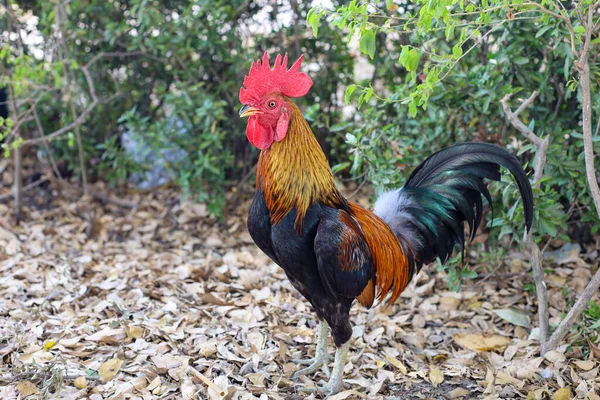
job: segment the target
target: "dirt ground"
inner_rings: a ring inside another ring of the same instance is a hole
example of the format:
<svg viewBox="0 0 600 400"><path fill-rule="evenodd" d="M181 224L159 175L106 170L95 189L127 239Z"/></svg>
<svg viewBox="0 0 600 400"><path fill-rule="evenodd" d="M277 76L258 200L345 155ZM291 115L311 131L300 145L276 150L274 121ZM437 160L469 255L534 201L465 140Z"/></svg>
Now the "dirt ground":
<svg viewBox="0 0 600 400"><path fill-rule="evenodd" d="M238 198L238 207L221 221L209 217L205 205L178 201L178 193L167 188L151 194L133 194L118 205L86 199L71 201L55 198L26 207L24 221L15 228L8 203L0 206L0 399L33 398L76 399L284 399L319 398L301 391L325 378L322 372L293 381L289 377L299 366L292 360L310 357L315 352L315 318L307 304L290 285L282 271L254 246L244 226L249 199L245 193ZM587 316L559 349L539 358L535 301L527 257L518 250L473 266L480 278L466 281L459 294L448 290L445 273L432 265L424 268L393 307L378 307L368 310L356 305L351 316L354 329L351 358L344 371L348 389L331 399L495 399L516 398L537 399L600 398L598 335L588 329L593 324ZM586 250L561 260L562 264L547 263L552 323L557 323L597 268L597 250Z"/></svg>

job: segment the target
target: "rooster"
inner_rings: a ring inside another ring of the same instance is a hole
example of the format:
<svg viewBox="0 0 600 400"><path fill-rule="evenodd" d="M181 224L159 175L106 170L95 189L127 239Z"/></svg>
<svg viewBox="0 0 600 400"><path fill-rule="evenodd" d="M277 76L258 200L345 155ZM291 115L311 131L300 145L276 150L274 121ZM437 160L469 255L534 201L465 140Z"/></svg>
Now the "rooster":
<svg viewBox="0 0 600 400"><path fill-rule="evenodd" d="M355 300L367 308L371 307L376 299L393 303L422 266L439 258L442 263L448 259L457 243L463 250L465 241L464 222L468 223L470 240L474 237L482 218L482 194L491 204L491 197L483 179L500 180L500 167L508 169L516 180L523 202L527 230L531 229L533 210L533 194L528 178L516 158L499 146L482 143L467 143L451 146L432 155L413 171L403 188L385 193L375 203L373 210L368 210L344 198L334 183L334 178L326 157L298 106L290 99L305 96L312 85L311 77L300 71L302 56L288 69L288 56L278 55L272 68L266 52L262 60L253 63L240 88L239 99L243 106L239 112L240 117L248 117L246 135L251 144L260 150L256 176L256 193L252 202L247 221L249 233L258 247L284 270L291 283L312 306L320 323L315 357L307 367L296 372L292 378L312 373L321 367L329 377L328 383L320 389L325 394L334 394L343 389L343 371L347 358L352 330L348 313ZM329 372L327 346L328 326L331 330L336 349L333 369Z"/></svg>

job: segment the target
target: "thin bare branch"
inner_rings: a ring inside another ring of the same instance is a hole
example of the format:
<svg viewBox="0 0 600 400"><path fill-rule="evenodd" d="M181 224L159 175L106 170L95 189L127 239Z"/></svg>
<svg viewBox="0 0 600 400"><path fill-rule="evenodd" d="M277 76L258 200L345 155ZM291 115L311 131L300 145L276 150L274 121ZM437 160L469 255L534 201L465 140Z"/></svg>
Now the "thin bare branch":
<svg viewBox="0 0 600 400"><path fill-rule="evenodd" d="M142 51L125 51L121 52L101 52L95 55L84 67L87 68L94 64L101 58L108 58L125 57L142 55L146 54Z"/></svg>
<svg viewBox="0 0 600 400"><path fill-rule="evenodd" d="M529 6L533 7L537 9L541 12L545 14L549 15L562 21L570 23L570 21L568 17L558 14L546 8L541 4L536 2L526 2L521 5L524 6Z"/></svg>
<svg viewBox="0 0 600 400"><path fill-rule="evenodd" d="M24 193L31 189L36 187L44 183L49 181L51 179L48 177L43 177L36 181L25 186L21 188L21 193ZM14 193L8 193L1 196L0 197L0 202L10 198L14 198Z"/></svg>
<svg viewBox="0 0 600 400"><path fill-rule="evenodd" d="M508 118L510 123L529 140L537 146L541 146L542 139L529 129L518 117L519 114L534 101L537 96L537 91L534 91L530 97L523 102L516 112L512 112L512 111L506 102L511 98L512 94L507 94L501 101L504 111Z"/></svg>
<svg viewBox="0 0 600 400"><path fill-rule="evenodd" d="M59 180L62 180L62 176L58 168L55 160L47 140L43 140L44 149L48 155L48 160L54 173ZM35 107L33 111L37 129L41 139L45 138L44 130L42 125L38 114Z"/></svg>
<svg viewBox="0 0 600 400"><path fill-rule="evenodd" d="M15 209L15 214L16 224L20 224L21 217L22 197L21 199L22 191L22 167L21 163L22 159L21 154L21 148L19 147L13 150L14 159L13 194Z"/></svg>
<svg viewBox="0 0 600 400"><path fill-rule="evenodd" d="M533 132L518 118L518 115L534 101L537 95L537 91L534 91L529 98L524 101L514 113L507 104L512 94L507 94L501 101L504 111L512 125L537 147L536 154L536 161L534 169L533 187L539 187L546 161L546 156L549 143L549 135L542 139ZM540 337L542 344L544 344L549 336L549 314L547 290L542 263L542 253L533 238L531 230L526 233L525 242L531 252L531 262L534 274L534 279L538 301L538 313L540 332ZM545 349L543 345L541 351L544 355Z"/></svg>
<svg viewBox="0 0 600 400"><path fill-rule="evenodd" d="M87 171L83 147L81 137L80 125L79 124L74 127L77 143L82 183L84 195L86 197L89 193ZM71 73L67 68L67 64L63 62L62 67L68 93L71 115L73 120L77 120L77 114L75 104L73 97L71 82L75 80ZM59 3L57 6L55 15L56 23L56 29L60 34L61 38L65 36L62 30L61 17L64 11L63 6ZM63 39L61 40L58 49L59 60L64 60L63 49L66 55L68 50Z"/></svg>
<svg viewBox="0 0 600 400"><path fill-rule="evenodd" d="M569 331L579 316L586 308L590 300L597 292L600 287L600 269L598 269L589 283L579 297L574 305L561 322L558 327L547 342L542 345L542 351L548 351L557 347Z"/></svg>
<svg viewBox="0 0 600 400"><path fill-rule="evenodd" d="M587 21L587 28L586 33L581 54L577 63L577 67L580 73L581 99L582 104L583 124L584 153L586 169L586 174L590 191L597 212L600 217L600 188L598 184L594 162L595 154L594 156L592 129L592 110L591 83L589 63L589 51L591 44L591 30L593 9L591 5L588 10Z"/></svg>
<svg viewBox="0 0 600 400"><path fill-rule="evenodd" d="M21 146L28 145L32 145L41 143L46 140L54 140L59 136L73 129L77 125L82 124L88 116L98 103L97 99L89 104L84 111L84 112L79 115L77 119L69 124L42 138L30 139L25 141L21 143Z"/></svg>
<svg viewBox="0 0 600 400"><path fill-rule="evenodd" d="M530 97L523 102L514 113L515 116L521 115L519 114L528 107L530 106L537 96L537 91L534 91L530 96Z"/></svg>

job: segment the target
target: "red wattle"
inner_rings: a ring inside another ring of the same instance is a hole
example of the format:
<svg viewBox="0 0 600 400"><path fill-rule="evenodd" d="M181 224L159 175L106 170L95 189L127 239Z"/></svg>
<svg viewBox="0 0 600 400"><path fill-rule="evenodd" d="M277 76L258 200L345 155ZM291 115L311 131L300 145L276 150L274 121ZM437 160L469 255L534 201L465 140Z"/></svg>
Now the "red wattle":
<svg viewBox="0 0 600 400"><path fill-rule="evenodd" d="M274 140L274 134L273 129L269 126L265 126L261 124L256 116L249 116L246 132L247 137L251 144L261 150L268 149L272 144Z"/></svg>

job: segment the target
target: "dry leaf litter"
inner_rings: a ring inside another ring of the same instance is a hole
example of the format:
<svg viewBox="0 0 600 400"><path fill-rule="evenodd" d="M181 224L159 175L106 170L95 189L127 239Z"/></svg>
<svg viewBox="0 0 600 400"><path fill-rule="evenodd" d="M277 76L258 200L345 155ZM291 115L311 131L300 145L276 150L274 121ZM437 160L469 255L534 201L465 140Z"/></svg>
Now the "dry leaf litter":
<svg viewBox="0 0 600 400"><path fill-rule="evenodd" d="M26 221L14 228L10 221L11 208L0 203L0 316L0 399L14 399L285 399L320 398L300 391L326 378L322 372L292 382L289 378L300 366L292 361L314 356L317 320L307 304L291 286L282 271L254 246L244 225L249 200L247 195L222 223L209 216L205 205L179 201L178 193L165 189L152 194L132 194L133 209L86 200L71 202L55 199L44 207L28 207ZM344 372L348 389L330 399L506 399L600 399L600 352L598 342L583 346L564 345L540 358L535 317L535 298L523 288L531 282L526 255L515 253L495 273L467 283L460 293L448 292L444 272L436 272L434 266L423 269L395 305L368 310L356 305L352 311L353 335L352 353ZM577 253L570 252L559 266L547 260L551 322L557 324L569 303L589 280L597 265L590 265Z"/></svg>

